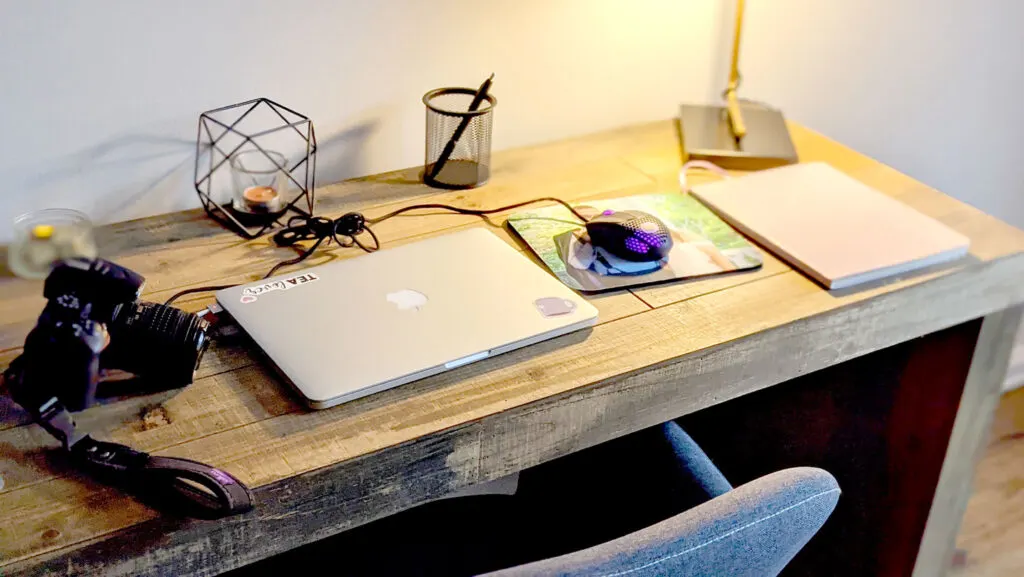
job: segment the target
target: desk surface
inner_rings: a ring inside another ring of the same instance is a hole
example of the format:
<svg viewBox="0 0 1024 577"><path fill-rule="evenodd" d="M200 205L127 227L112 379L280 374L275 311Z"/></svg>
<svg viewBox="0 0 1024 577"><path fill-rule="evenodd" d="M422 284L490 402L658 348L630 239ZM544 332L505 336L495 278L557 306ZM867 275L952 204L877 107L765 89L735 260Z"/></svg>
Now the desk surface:
<svg viewBox="0 0 1024 577"><path fill-rule="evenodd" d="M121 494L68 471L46 453L57 444L7 401L0 405L0 512L0 573L29 573L44 566L56 573L144 574L171 568L207 573L224 570L402 509L471 484L490 480L602 441L694 411L863 354L1024 302L1024 233L803 127L790 125L801 160L827 162L972 238L971 258L954 267L905 276L856 290L828 292L768 253L760 270L591 297L601 314L598 326L324 411L307 412L244 344L212 346L195 383L184 389L101 405L80 414L79 424L101 437L150 452L196 459L226 469L259 491L254 513L221 522L173 521ZM672 121L664 121L495 154L491 182L479 190L448 192L424 187L411 169L344 182L317 191L318 213L331 215L356 209L371 217L411 203L440 202L487 208L548 195L571 200L678 190L679 149ZM148 277L146 300L160 301L185 287L251 281L294 251L274 247L268 237L244 243L196 210L113 225L99 231L106 255ZM10 362L42 306L41 283L2 278L0 290L0 364ZM374 228L386 248L461 228L489 225L475 216L441 215L394 218ZM306 267L361 255L360 250L333 248L308 259ZM194 311L211 301L210 295L194 295L177 303ZM522 250L499 226L491 229Z"/></svg>

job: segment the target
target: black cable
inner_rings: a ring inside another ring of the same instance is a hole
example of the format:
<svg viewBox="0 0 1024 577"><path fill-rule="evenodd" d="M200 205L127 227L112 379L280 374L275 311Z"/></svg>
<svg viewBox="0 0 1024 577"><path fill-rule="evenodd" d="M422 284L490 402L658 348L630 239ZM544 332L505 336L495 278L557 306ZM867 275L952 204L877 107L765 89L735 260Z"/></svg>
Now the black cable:
<svg viewBox="0 0 1024 577"><path fill-rule="evenodd" d="M583 223L589 221L565 200L551 197L544 197L491 209L471 209L436 203L421 204L404 207L372 219L366 219L362 214L353 212L347 213L334 220L323 217L313 217L295 216L289 219L287 227L275 234L273 238L276 246L290 246L300 241L316 239L315 243L295 258L279 262L270 269L263 279L269 278L281 268L299 263L307 259L326 241L332 241L342 247L356 246L366 252L374 252L380 248L379 239L367 224L376 224L411 211L428 209L445 210L466 215L485 216L541 202L554 202L564 207ZM215 291L233 287L238 285L220 285L192 288L177 293L165 301L164 305L169 305L182 296L195 293ZM373 242L372 246L359 240L365 232Z"/></svg>
<svg viewBox="0 0 1024 577"><path fill-rule="evenodd" d="M264 279L268 278L281 268L300 263L311 255L328 237L321 237L310 247L298 256L295 258L279 262L270 269L267 274L262 277Z"/></svg>
<svg viewBox="0 0 1024 577"><path fill-rule="evenodd" d="M413 210L422 209L438 209L449 210L461 214L483 216L517 208L531 204L548 201L558 203L570 211L573 215L584 223L589 220L582 216L577 210L564 200L551 197L545 197L530 200L515 204L491 209L471 209L463 208L442 204L424 204L408 206L376 218L370 219L366 222L376 224L388 219Z"/></svg>
<svg viewBox="0 0 1024 577"><path fill-rule="evenodd" d="M216 291L234 287L237 284L232 284L230 285L221 285L197 287L181 291L168 298L164 303L165 306L169 305L181 297L190 294Z"/></svg>

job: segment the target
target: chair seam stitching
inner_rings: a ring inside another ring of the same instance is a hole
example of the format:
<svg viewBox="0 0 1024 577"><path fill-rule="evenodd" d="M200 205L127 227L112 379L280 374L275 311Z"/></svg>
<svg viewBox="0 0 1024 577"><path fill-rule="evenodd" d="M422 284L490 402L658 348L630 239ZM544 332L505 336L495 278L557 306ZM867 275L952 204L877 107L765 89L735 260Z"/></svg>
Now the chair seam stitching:
<svg viewBox="0 0 1024 577"><path fill-rule="evenodd" d="M834 493L839 492L840 488L835 488L806 498L772 514L741 526L715 538L685 550L661 558L640 566L626 570L608 574L606 574L602 577L617 577L631 573L656 565L673 558L687 554L711 544L724 539L758 524L778 516L815 499Z"/></svg>

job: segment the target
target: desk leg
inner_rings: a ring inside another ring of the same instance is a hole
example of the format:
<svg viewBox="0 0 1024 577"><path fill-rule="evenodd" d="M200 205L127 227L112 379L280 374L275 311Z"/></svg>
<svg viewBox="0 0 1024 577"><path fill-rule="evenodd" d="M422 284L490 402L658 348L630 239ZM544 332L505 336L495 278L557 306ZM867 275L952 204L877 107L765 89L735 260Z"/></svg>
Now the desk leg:
<svg viewBox="0 0 1024 577"><path fill-rule="evenodd" d="M783 573L790 577L809 575L895 577L930 577L943 575L948 567L977 459L983 446L1006 369L1014 332L1021 318L1021 309L1011 309L884 349L688 415L680 420L735 486L785 467L818 466L835 475L843 491L838 507L824 527Z"/></svg>
<svg viewBox="0 0 1024 577"><path fill-rule="evenodd" d="M970 496L974 471L985 446L995 408L999 400L1017 330L1021 320L1022 308L1016 307L985 317L977 341L939 479L913 573L913 577L928 577L945 574L950 566L961 521Z"/></svg>

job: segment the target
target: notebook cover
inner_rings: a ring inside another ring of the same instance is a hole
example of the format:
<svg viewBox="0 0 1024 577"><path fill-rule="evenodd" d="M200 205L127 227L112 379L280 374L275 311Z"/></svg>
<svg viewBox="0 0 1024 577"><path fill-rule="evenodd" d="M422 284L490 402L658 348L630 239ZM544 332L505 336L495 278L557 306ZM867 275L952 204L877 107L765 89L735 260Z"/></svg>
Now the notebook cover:
<svg viewBox="0 0 1024 577"><path fill-rule="evenodd" d="M507 225L565 285L577 290L592 292L638 286L678 279L756 268L762 265L762 258L757 248L694 198L681 194L659 194L595 200L577 205L576 209L588 218L607 210L640 210L656 216L671 229L674 242L668 263L653 270L629 273L611 270L569 255L587 251L587 244L581 240L582 224L567 209L558 205L516 213L509 217Z"/></svg>
<svg viewBox="0 0 1024 577"><path fill-rule="evenodd" d="M828 288L842 288L956 259L968 253L969 239L939 222L823 163L805 163L768 170L741 177L693 187L692 193L725 220Z"/></svg>

